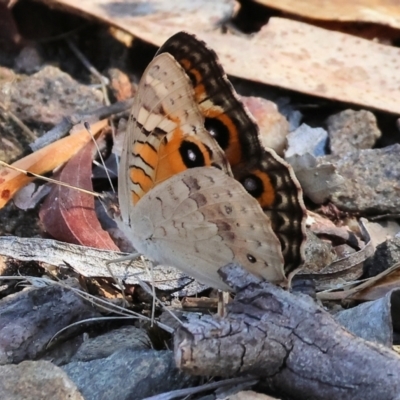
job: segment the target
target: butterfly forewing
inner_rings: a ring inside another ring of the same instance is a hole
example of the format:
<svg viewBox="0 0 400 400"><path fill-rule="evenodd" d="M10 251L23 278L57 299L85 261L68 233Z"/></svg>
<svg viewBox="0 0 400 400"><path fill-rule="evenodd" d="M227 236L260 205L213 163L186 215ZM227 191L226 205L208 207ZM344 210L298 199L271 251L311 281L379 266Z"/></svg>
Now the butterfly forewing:
<svg viewBox="0 0 400 400"><path fill-rule="evenodd" d="M199 111L190 81L180 65L168 54L162 54L154 59L148 66L141 79L128 124L124 145L119 176L119 195L121 206L121 213L126 221L132 203L136 204L140 198L157 184L179 172L191 167L215 165L230 174L230 168L222 151L215 140L208 133L204 127L204 119Z"/></svg>

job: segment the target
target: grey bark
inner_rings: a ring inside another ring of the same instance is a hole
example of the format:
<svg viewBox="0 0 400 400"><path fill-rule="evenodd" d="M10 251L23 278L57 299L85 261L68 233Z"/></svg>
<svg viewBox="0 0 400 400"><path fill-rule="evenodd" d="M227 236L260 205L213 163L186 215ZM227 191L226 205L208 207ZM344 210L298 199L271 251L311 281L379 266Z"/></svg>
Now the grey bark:
<svg viewBox="0 0 400 400"><path fill-rule="evenodd" d="M329 399L338 398L342 400L365 399L400 399L400 358L396 353L380 345L369 342L353 335L340 325L325 311L306 295L293 294L266 282L261 283L244 272L240 267L231 265L223 268L224 280L236 289L237 294L233 303L229 305L227 317L223 319L207 316L187 324L178 330L174 339L176 364L186 372L197 375L232 376L247 374L254 375L278 393L298 399Z"/></svg>

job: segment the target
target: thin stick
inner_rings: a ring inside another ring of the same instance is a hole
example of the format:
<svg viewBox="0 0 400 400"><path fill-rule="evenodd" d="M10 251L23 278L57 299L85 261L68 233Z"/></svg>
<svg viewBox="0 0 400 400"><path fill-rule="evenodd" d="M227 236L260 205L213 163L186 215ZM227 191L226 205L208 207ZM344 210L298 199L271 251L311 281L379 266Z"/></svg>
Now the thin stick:
<svg viewBox="0 0 400 400"><path fill-rule="evenodd" d="M106 87L109 83L108 79L102 75L100 73L90 62L86 57L76 46L69 38L66 41L71 50L75 55L89 71L92 74L99 79L101 85L104 98L106 105L110 105L110 100L109 100L107 92Z"/></svg>
<svg viewBox="0 0 400 400"><path fill-rule="evenodd" d="M104 195L91 191L82 188L74 187L64 182L57 180L45 177L35 173L27 171L6 163L0 160L0 165L11 169L24 174L28 176L29 177L33 177L52 183L72 189L74 189L86 194L92 195L92 196L100 198L104 198Z"/></svg>
<svg viewBox="0 0 400 400"><path fill-rule="evenodd" d="M63 137L71 130L73 126L78 124L90 118L99 120L108 118L112 115L119 114L125 112L131 108L133 104L133 98L125 101L118 102L108 106L104 106L94 110L83 113L76 113L63 118L61 122L34 142L30 144L30 149L34 152Z"/></svg>
<svg viewBox="0 0 400 400"><path fill-rule="evenodd" d="M2 103L0 101L0 108L2 109L3 113L4 116L9 118L15 122L28 137L31 140L36 140L36 135L31 131L29 127L24 124L12 111L8 110L6 106Z"/></svg>
<svg viewBox="0 0 400 400"><path fill-rule="evenodd" d="M245 383L249 382L249 386L254 385L259 381L253 377L241 377L239 378L233 378L211 383L206 384L199 386L191 388L181 389L149 397L142 400L170 400L183 397L185 396L189 396L203 392L213 390L229 385L231 386Z"/></svg>

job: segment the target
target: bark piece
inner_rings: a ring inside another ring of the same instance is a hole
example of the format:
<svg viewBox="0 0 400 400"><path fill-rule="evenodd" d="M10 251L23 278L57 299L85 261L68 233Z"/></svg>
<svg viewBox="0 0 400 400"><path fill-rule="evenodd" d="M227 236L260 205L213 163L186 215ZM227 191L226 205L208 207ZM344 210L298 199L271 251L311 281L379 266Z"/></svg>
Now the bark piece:
<svg viewBox="0 0 400 400"><path fill-rule="evenodd" d="M0 236L0 262L4 261L5 267L15 260L29 262L34 261L60 267L72 268L78 273L86 277L103 277L122 280L126 284L138 285L140 281L153 282L156 288L163 291L174 292L179 296L191 296L203 291L208 288L173 267L164 265L157 265L150 272L145 268L150 266L149 262L140 259L115 262L107 268L106 261L119 259L129 254L64 243L53 240L37 238L24 238L9 236ZM109 275L111 270L113 276Z"/></svg>
<svg viewBox="0 0 400 400"><path fill-rule="evenodd" d="M266 282L257 284L257 278L248 276L241 267L231 265L221 269L225 280L236 288L238 293L233 303L229 307L229 313L226 319L218 319L207 316L178 330L175 336L175 358L178 366L187 372L198 375L206 375L229 376L246 373L257 376L271 388L282 394L295 398L330 399L339 398L344 400L358 398L367 399L386 398L396 398L400 392L400 359L397 354L383 347L356 337L344 329L326 312L305 295L294 295Z"/></svg>

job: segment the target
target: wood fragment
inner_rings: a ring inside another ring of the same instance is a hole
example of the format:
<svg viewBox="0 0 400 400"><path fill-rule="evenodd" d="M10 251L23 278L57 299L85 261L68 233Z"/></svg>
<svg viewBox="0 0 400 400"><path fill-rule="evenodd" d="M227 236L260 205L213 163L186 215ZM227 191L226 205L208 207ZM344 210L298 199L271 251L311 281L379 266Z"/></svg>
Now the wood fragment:
<svg viewBox="0 0 400 400"><path fill-rule="evenodd" d="M86 277L102 277L119 279L127 285L138 285L140 280L154 284L157 289L174 292L181 296L191 296L204 290L208 287L194 281L173 267L165 266L156 266L149 272L144 263L141 259L114 263L110 267L114 276L111 276L105 264L107 260L114 260L126 256L128 254L64 243L53 240L36 238L24 238L8 236L0 237L0 260L15 259L23 261L34 261L47 264L61 268L72 268L80 274Z"/></svg>
<svg viewBox="0 0 400 400"><path fill-rule="evenodd" d="M326 312L305 295L294 295L266 282L258 283L256 278L248 275L242 268L236 265L230 265L221 269L222 275L227 283L235 287L238 293L234 301L228 308L229 312L227 317L223 319L206 316L178 329L174 339L176 364L188 373L199 375L234 376L240 374L251 374L257 377L271 388L291 398L331 399L338 398L344 400L358 398L367 399L386 398L396 398L400 392L400 358L395 352L352 335L341 326Z"/></svg>

